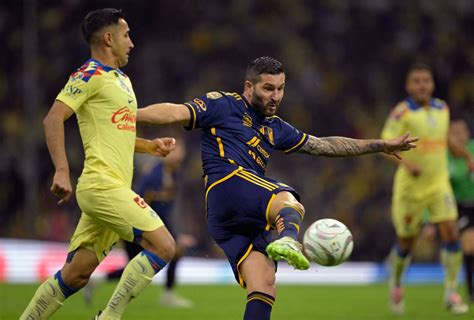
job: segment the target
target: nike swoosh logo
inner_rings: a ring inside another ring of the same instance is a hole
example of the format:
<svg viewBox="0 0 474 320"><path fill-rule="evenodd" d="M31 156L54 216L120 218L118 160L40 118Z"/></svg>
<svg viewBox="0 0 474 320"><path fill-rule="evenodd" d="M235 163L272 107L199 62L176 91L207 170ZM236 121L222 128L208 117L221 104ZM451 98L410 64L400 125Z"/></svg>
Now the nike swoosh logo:
<svg viewBox="0 0 474 320"><path fill-rule="evenodd" d="M135 100L132 99L128 99L128 104L130 104Z"/></svg>

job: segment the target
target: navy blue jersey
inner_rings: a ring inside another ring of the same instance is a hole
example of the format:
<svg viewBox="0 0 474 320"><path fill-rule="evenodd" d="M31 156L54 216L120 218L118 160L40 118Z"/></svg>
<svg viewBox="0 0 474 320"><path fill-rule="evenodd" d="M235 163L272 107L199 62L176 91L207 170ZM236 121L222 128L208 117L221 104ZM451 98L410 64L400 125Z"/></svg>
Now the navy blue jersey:
<svg viewBox="0 0 474 320"><path fill-rule="evenodd" d="M277 116L265 117L257 114L244 97L236 93L219 92L215 91L185 103L192 115L188 129L202 128L201 151L204 175L225 174L235 170L237 165L252 170L263 176L273 150L280 150L289 153L296 151L306 142L308 136Z"/></svg>

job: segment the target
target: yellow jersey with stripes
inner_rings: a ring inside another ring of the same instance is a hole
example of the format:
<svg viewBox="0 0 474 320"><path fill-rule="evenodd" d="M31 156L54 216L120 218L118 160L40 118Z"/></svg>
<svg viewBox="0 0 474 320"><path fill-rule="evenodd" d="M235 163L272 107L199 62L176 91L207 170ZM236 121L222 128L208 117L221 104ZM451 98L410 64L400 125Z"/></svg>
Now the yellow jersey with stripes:
<svg viewBox="0 0 474 320"><path fill-rule="evenodd" d="M82 66L70 75L69 80L56 99L63 102L75 112L77 119L84 149L85 157L84 167L77 187L78 191L91 188L106 189L122 186L131 187L133 171L133 161L136 133L136 117L137 103L130 79L120 69L107 66L94 59L90 59Z"/></svg>
<svg viewBox="0 0 474 320"><path fill-rule="evenodd" d="M187 130L202 128L201 151L204 175L226 174L236 169L236 165L251 170L263 176L269 160L274 150L279 150L289 153L297 151L307 140L308 136L277 116L265 117L256 113L248 101L242 96L238 94L219 91L213 91L185 103L191 113L191 119Z"/></svg>
<svg viewBox="0 0 474 320"><path fill-rule="evenodd" d="M429 105L421 106L411 98L408 98L398 104L392 111L386 122L382 132L382 139L391 139L409 131L411 136L415 136L420 137L416 148L403 153L403 158L412 163L418 166L421 170L420 176L414 177L402 164L398 168L395 177L395 187L414 195L427 192L449 182L447 151L447 140L449 125L449 109L447 104L443 100L435 98L431 100Z"/></svg>

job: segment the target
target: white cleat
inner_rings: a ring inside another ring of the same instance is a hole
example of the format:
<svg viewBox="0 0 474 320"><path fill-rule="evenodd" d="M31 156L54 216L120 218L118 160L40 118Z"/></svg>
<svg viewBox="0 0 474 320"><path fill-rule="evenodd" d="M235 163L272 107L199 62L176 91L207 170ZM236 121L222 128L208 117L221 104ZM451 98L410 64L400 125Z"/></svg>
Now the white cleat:
<svg viewBox="0 0 474 320"><path fill-rule="evenodd" d="M191 308L195 305L194 304L191 300L186 299L180 296L173 291L169 290L164 290L160 298L160 304L165 307L174 308Z"/></svg>
<svg viewBox="0 0 474 320"><path fill-rule="evenodd" d="M458 293L454 292L448 294L445 298L445 305L448 311L449 311L453 314L454 314L458 315L467 313L469 309L469 306L465 303L463 301L461 297Z"/></svg>
<svg viewBox="0 0 474 320"><path fill-rule="evenodd" d="M390 288L389 299L389 306L391 311L395 314L399 315L404 314L405 310L405 306L403 296L404 296L404 292L403 288L399 287L392 287Z"/></svg>

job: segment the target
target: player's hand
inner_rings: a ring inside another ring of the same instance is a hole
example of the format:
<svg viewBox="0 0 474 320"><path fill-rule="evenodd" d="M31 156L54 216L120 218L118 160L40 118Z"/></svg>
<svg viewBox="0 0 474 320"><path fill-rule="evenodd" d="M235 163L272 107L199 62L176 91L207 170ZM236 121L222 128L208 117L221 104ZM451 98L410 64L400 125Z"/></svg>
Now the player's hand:
<svg viewBox="0 0 474 320"><path fill-rule="evenodd" d="M383 152L387 154L395 156L397 159L401 160L402 158L400 155L400 151L407 151L413 148L416 148L416 144L414 142L418 141L420 139L417 137L409 137L409 132L408 132L403 135L397 138L389 140L384 140L385 144Z"/></svg>
<svg viewBox="0 0 474 320"><path fill-rule="evenodd" d="M50 189L53 194L61 198L58 202L58 206L68 201L72 194L72 188L70 180L69 173L65 171L59 171L57 170L54 175L52 185Z"/></svg>
<svg viewBox="0 0 474 320"><path fill-rule="evenodd" d="M147 149L150 154L161 157L165 157L172 151L176 148L176 140L173 138L167 137L163 137L165 138L156 138L152 140Z"/></svg>

